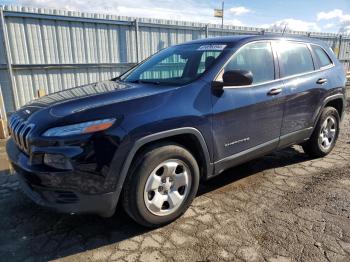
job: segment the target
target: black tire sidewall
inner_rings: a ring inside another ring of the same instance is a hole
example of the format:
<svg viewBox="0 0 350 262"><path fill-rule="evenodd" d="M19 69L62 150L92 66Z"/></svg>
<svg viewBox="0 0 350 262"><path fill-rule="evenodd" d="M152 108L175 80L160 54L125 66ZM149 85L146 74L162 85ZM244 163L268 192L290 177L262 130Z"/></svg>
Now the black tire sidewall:
<svg viewBox="0 0 350 262"><path fill-rule="evenodd" d="M147 226L160 226L171 222L183 214L188 208L197 193L200 176L198 164L190 152L182 147L175 145L166 145L147 152L132 176L131 182L133 186L129 189L134 190L134 192L128 192L135 195L129 198L135 200L128 203L135 206L133 214L137 221ZM184 162L189 168L191 175L191 188L186 198L178 209L174 213L163 216L157 216L151 213L147 208L144 201L144 189L148 178L152 171L161 163L170 159L178 159Z"/></svg>

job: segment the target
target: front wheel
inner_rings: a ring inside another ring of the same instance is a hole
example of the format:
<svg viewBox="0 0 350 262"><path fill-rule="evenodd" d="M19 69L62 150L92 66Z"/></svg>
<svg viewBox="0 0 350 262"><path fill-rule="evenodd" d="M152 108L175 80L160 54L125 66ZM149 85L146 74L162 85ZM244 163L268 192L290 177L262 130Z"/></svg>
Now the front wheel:
<svg viewBox="0 0 350 262"><path fill-rule="evenodd" d="M157 227L171 222L183 214L187 209L191 203L197 192L199 181L199 167L194 157L188 150L177 144L161 144L150 148L138 155L134 162L135 166L134 170L131 170L123 190L123 204L126 211L137 223L149 227Z"/></svg>
<svg viewBox="0 0 350 262"><path fill-rule="evenodd" d="M314 130L312 135L308 141L302 145L304 151L308 154L313 157L322 157L330 153L334 147L337 140L339 134L339 130L340 118L338 112L335 108L331 107L325 107L322 112L319 120Z"/></svg>

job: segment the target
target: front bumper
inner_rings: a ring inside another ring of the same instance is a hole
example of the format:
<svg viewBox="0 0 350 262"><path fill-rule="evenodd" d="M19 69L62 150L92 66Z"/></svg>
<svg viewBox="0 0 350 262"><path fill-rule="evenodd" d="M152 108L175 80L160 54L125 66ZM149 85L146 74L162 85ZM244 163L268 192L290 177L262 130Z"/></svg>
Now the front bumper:
<svg viewBox="0 0 350 262"><path fill-rule="evenodd" d="M81 173L77 174L73 171L59 172L30 165L30 160L28 156L19 150L17 146L11 138L7 142L6 149L11 163L18 176L22 191L31 199L36 203L40 205L52 208L61 212L70 213L92 213L107 217L114 214L118 199L118 195L115 191L90 194L82 192L75 185L80 183L67 183L67 187L64 187L62 181L68 181L72 180L76 177L82 177ZM78 182L82 180L79 178Z"/></svg>

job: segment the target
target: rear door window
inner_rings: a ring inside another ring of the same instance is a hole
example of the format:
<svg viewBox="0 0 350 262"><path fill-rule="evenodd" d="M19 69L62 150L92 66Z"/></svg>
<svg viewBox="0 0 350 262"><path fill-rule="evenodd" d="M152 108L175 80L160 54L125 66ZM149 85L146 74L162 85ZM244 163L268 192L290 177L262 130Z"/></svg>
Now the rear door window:
<svg viewBox="0 0 350 262"><path fill-rule="evenodd" d="M320 66L322 68L326 67L333 64L332 61L328 55L324 50L324 49L319 46L313 46L313 49Z"/></svg>
<svg viewBox="0 0 350 262"><path fill-rule="evenodd" d="M306 44L286 41L280 41L276 43L277 51L279 55L279 62L281 69L282 77L286 77L309 72L315 70L313 61L310 50Z"/></svg>

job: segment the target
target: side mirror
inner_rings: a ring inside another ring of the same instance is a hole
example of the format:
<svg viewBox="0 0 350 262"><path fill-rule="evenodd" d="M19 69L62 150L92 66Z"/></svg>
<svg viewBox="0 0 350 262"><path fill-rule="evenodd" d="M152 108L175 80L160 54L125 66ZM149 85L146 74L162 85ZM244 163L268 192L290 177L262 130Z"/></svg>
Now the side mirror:
<svg viewBox="0 0 350 262"><path fill-rule="evenodd" d="M223 81L221 82L217 81L213 81L212 86L216 89L221 89L225 86L244 86L252 84L253 80L253 75L251 71L243 70L228 70L230 71L226 71L223 75Z"/></svg>

